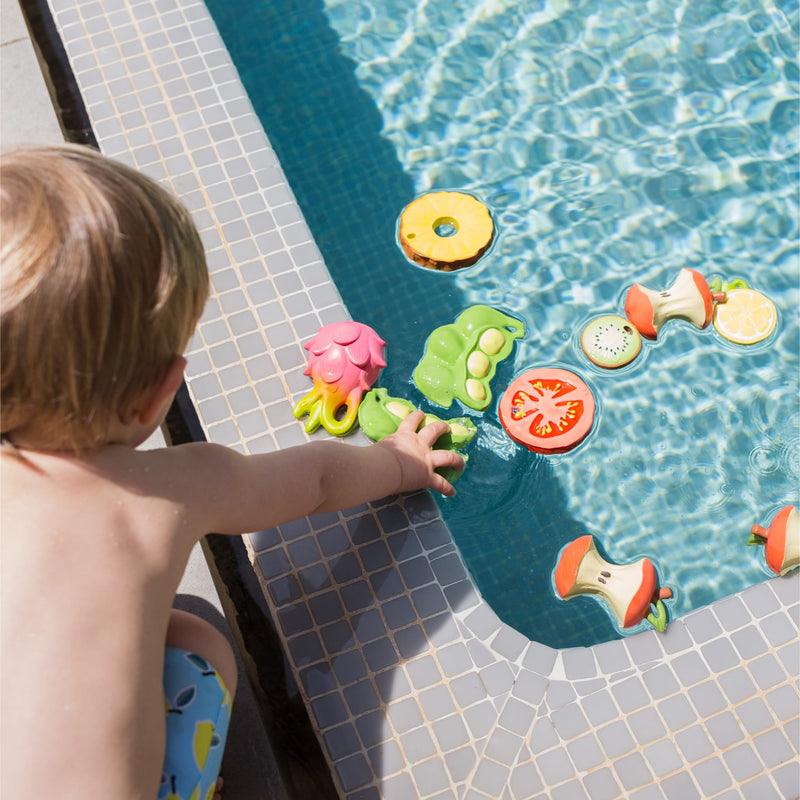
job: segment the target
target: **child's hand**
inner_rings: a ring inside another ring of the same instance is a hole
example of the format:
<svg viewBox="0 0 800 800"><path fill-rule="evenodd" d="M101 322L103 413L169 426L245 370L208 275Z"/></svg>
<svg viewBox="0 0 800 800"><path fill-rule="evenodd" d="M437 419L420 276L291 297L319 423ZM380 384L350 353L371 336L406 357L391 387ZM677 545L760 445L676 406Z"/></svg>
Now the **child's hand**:
<svg viewBox="0 0 800 800"><path fill-rule="evenodd" d="M423 412L418 410L408 415L401 423L395 433L385 438L375 445L391 451L400 466L401 474L401 485L397 488L396 493L408 492L423 488L431 488L450 498L455 495L455 489L446 479L434 471L438 468L450 467L460 470L464 469L464 460L458 453L448 450L431 450L435 441L449 430L448 424L442 420L432 422L417 431L418 427L424 418Z"/></svg>

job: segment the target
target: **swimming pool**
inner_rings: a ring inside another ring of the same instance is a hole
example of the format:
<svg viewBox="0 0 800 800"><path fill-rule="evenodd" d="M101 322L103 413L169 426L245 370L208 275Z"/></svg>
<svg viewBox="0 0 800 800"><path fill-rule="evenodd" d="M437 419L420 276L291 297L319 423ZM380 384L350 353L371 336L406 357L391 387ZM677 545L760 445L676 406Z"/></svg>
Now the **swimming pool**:
<svg viewBox="0 0 800 800"><path fill-rule="evenodd" d="M561 547L578 536L591 532L619 564L649 555L674 593L669 614L681 615L770 575L759 552L744 545L750 528L795 500L800 468L798 353L797 107L796 4L747 3L725 12L716 3L635 5L604 2L458 4L430 2L411 9L392 0L291 5L212 2L208 4L352 317L373 326L388 342L388 362L379 384L436 413L409 381L430 332L474 303L493 305L523 320L527 334L493 380L494 402L484 414L474 415L479 430L456 498L439 503L481 593L502 619L533 639L555 647L587 645L620 635L603 608L586 597L566 604L555 596L550 578ZM770 296L779 309L778 329L765 343L743 348L681 322L672 322L628 369L610 372L591 366L578 347L580 330L597 313L621 313L626 290L635 282L665 290L684 266L725 279L741 277ZM496 416L497 399L516 372L548 364L573 369L591 385L600 406L594 431L581 448L560 456L536 456L507 439ZM411 266L396 244L396 219L406 204L426 190L455 189L472 193L489 206L499 231L492 249L476 266L450 275Z"/></svg>

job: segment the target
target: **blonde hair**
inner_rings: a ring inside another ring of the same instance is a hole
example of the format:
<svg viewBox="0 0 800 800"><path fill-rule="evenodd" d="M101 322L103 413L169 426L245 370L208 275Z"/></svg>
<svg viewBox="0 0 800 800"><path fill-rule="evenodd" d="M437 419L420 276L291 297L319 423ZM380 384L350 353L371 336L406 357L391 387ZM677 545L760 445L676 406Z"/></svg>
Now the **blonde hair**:
<svg viewBox="0 0 800 800"><path fill-rule="evenodd" d="M0 361L1 384L0 427L4 436L30 426L55 449L93 450L106 442L112 420L129 421L133 404L165 375L166 370L187 344L207 300L209 282L202 243L189 214L179 201L149 178L84 146L12 149L0 157Z"/></svg>

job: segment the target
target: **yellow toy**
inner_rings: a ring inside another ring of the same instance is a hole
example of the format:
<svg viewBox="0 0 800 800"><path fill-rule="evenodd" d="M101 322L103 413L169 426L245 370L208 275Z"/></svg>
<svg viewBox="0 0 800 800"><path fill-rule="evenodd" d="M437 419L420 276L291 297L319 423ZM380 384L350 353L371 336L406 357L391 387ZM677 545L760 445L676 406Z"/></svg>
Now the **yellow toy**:
<svg viewBox="0 0 800 800"><path fill-rule="evenodd" d="M424 195L415 200L406 207L400 216L399 242L407 256L415 263L438 270L451 271L472 265L484 254L491 244L494 236L494 226L487 207L470 195L464 193L441 191Z"/></svg>

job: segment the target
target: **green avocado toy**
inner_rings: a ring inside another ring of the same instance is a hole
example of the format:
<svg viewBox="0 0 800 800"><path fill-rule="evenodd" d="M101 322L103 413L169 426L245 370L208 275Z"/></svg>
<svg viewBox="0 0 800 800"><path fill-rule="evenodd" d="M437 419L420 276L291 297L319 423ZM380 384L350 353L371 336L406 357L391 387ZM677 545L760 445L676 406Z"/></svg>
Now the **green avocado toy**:
<svg viewBox="0 0 800 800"><path fill-rule="evenodd" d="M361 428L368 437L374 441L379 441L395 432L404 418L415 410L414 405L405 399L388 396L387 389L377 388L369 391L363 398L358 411L358 421ZM473 439L478 429L469 418L461 417L445 420L450 427L450 431L439 437L433 445L433 449L447 449L458 452ZM460 477L461 471L451 468L443 468L436 470L447 480L452 483ZM426 414L422 424L424 426L441 418L431 414ZM465 463L469 458L462 453Z"/></svg>

